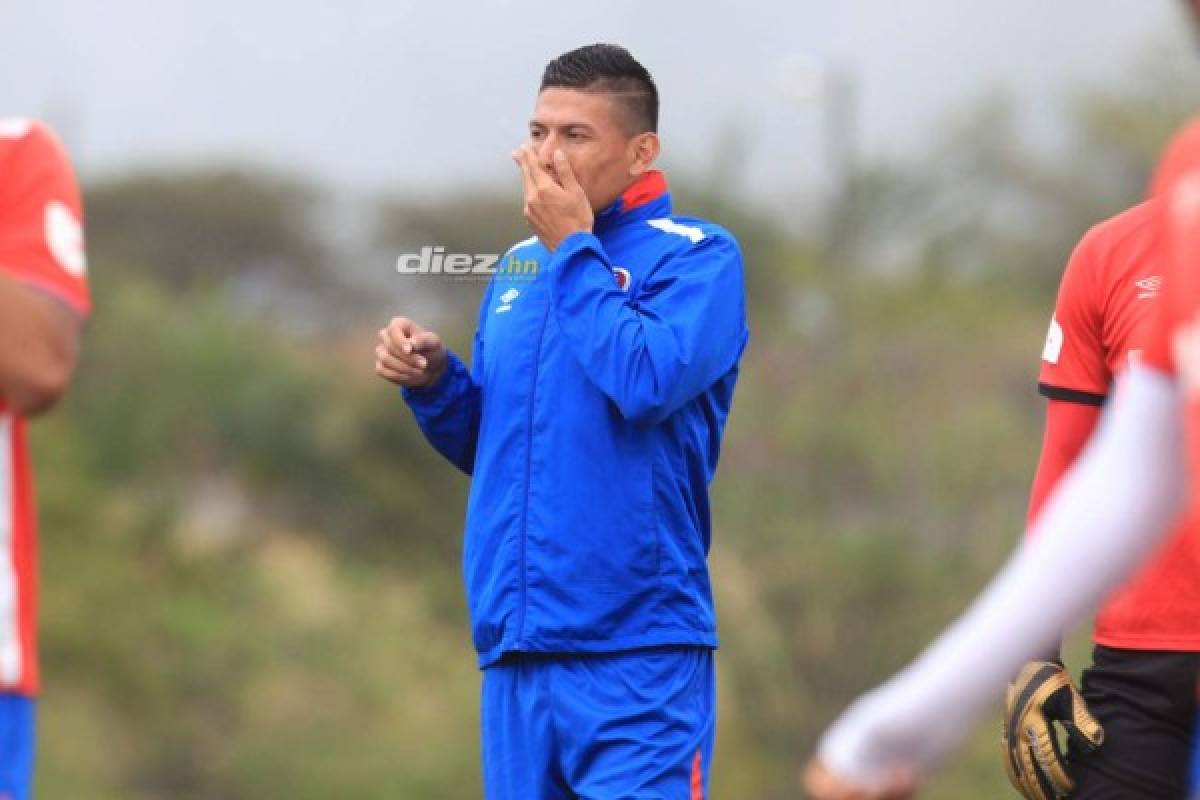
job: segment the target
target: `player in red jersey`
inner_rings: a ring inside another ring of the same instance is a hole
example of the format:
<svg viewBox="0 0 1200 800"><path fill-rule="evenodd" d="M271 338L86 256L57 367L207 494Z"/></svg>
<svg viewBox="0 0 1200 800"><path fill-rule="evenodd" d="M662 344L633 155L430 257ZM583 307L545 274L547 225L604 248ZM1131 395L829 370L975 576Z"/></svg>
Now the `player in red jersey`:
<svg viewBox="0 0 1200 800"><path fill-rule="evenodd" d="M1142 573L1110 597L1095 620L1093 666L1083 674L1083 699L1064 704L1063 692L1037 690L1051 682L1072 693L1060 660L1027 663L1010 693L1014 706L1005 709L1006 732L1033 724L1047 730L1052 722L1073 726L1072 713L1090 711L1099 721L1103 745L1099 747L1083 733L1095 729L1087 719L1070 739L1069 763L1053 745L1043 756L1061 767L1067 778L1058 789L1075 788L1071 796L1083 800L1132 795L1148 798L1177 798L1184 795L1190 754L1195 680L1200 661L1200 535L1184 525ZM1048 400L1044 441L1030 504L1031 523L1056 483L1080 452L1093 431L1113 381L1140 352L1145 343L1148 315L1162 282L1156 250L1158 200L1150 200L1094 227L1081 241L1066 268L1042 357L1039 390ZM1033 800L1055 795L1053 774L1035 759L1022 760L1020 739L1009 734L1004 752L1007 768L1015 787ZM1035 693L1038 701L1015 707L1016 699ZM1027 717L1023 724L1014 721L1017 714Z"/></svg>
<svg viewBox="0 0 1200 800"><path fill-rule="evenodd" d="M0 797L18 800L29 797L33 763L35 698L39 685L36 643L37 555L33 480L26 439L26 421L51 407L66 390L74 368L82 324L89 311L80 193L63 147L45 125L27 119L0 119Z"/></svg>
<svg viewBox="0 0 1200 800"><path fill-rule="evenodd" d="M911 665L887 683L856 701L828 730L806 772L806 788L815 800L895 800L913 795L918 782L950 752L1023 661L1053 647L1064 632L1156 550L1183 511L1186 524L1194 524L1200 500L1200 121L1195 121L1174 140L1161 164L1152 189L1154 258L1163 266L1163 295L1153 310L1142 360L1129 366L1112 408L1080 458L1055 489L1033 526L1033 533L974 605ZM1033 730L1022 728L1011 732L1021 743L1026 761L1046 753L1048 742L1025 739ZM1152 788L1139 787L1111 797L1152 797Z"/></svg>

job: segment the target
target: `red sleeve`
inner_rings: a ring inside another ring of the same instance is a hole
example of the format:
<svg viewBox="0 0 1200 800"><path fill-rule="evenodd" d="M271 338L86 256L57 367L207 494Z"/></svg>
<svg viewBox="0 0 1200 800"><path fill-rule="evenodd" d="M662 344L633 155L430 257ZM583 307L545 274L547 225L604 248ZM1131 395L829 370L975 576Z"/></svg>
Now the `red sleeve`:
<svg viewBox="0 0 1200 800"><path fill-rule="evenodd" d="M0 168L5 178L0 184L0 271L53 295L81 314L87 314L90 309L82 225L82 203L79 189L64 149L49 128L36 122L15 131L5 130L0 137Z"/></svg>
<svg viewBox="0 0 1200 800"><path fill-rule="evenodd" d="M1041 453L1031 492L1027 519L1032 522L1057 483L1078 456L1094 429L1102 410L1095 406L1051 399L1047 405L1046 422Z"/></svg>
<svg viewBox="0 0 1200 800"><path fill-rule="evenodd" d="M1094 229L1084 237L1071 256L1061 282L1054 312L1044 349L1038 380L1040 393L1050 398L1097 406L1102 404L1112 380L1103 343L1103 296L1101 291L1103 262L1098 230Z"/></svg>

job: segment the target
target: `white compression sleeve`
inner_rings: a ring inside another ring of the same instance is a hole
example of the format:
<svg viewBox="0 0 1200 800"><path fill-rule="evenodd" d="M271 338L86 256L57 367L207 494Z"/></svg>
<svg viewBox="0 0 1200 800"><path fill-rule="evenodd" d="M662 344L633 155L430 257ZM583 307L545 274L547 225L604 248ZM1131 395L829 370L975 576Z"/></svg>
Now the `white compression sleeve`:
<svg viewBox="0 0 1200 800"><path fill-rule="evenodd" d="M1161 540L1182 507L1186 482L1181 413L1175 381L1146 367L1133 366L1121 383L1115 400L1083 454L1059 484L1024 543L970 609L907 668L880 687L858 699L831 727L820 741L819 756L836 774L871 786L900 766L927 774L969 731L970 726L991 703L998 703L1004 688L1023 663L1043 653L1141 563Z"/></svg>

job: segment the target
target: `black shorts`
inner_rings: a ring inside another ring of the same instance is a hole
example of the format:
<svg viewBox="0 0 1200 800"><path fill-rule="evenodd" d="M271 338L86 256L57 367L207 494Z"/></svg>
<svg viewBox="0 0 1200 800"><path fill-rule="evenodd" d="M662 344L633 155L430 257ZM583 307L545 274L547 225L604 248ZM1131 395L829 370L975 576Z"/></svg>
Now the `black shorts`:
<svg viewBox="0 0 1200 800"><path fill-rule="evenodd" d="M1200 654L1117 649L1097 645L1093 652L1093 666L1083 672L1081 689L1088 707L1104 727L1105 743L1090 755L1071 750L1071 772L1077 786L1071 800L1180 800L1186 797L1196 709L1197 678L1200 667Z"/></svg>

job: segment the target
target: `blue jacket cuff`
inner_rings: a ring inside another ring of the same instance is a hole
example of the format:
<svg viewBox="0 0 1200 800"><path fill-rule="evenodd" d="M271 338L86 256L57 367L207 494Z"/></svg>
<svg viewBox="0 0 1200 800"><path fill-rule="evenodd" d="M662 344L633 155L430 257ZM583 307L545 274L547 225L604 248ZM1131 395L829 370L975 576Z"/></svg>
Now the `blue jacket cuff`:
<svg viewBox="0 0 1200 800"><path fill-rule="evenodd" d="M444 406L458 395L463 378L468 378L466 367L455 353L451 351L447 353L448 361L446 369L436 382L429 386L417 388L401 387L401 394L405 402L415 410L432 411Z"/></svg>

